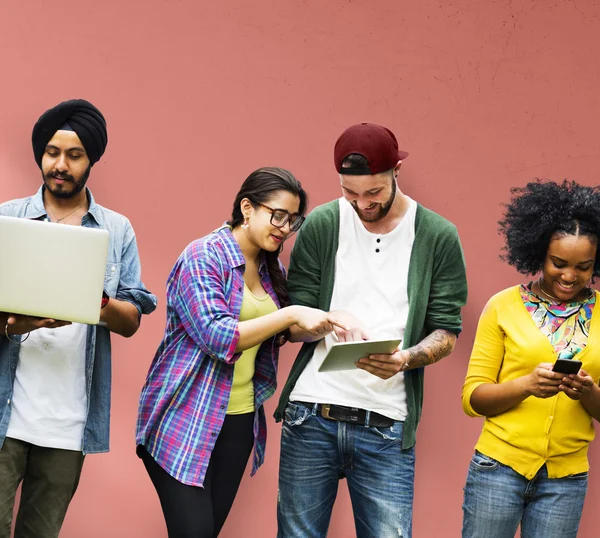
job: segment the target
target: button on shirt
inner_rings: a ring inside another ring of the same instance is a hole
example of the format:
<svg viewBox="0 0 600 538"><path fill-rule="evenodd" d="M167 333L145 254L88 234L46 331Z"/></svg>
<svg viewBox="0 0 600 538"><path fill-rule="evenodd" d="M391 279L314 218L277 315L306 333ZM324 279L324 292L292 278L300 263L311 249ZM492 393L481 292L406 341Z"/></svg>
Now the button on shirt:
<svg viewBox="0 0 600 538"><path fill-rule="evenodd" d="M373 339L403 338L409 311L408 288L408 276L410 260L415 237L416 202L407 197L408 207L402 219L394 229L385 235L377 235L368 231L349 202L343 198L339 199L340 226L335 268L335 280L330 310L346 310L361 321ZM323 373L318 371L331 347L337 340L332 333L321 340L316 346L312 359L299 377L290 396L291 400L334 404L365 409L399 421L405 420L408 413L404 375L397 375L387 380L383 380L365 371L358 369Z"/></svg>
<svg viewBox="0 0 600 538"><path fill-rule="evenodd" d="M134 230L127 218L96 203L90 190L86 189L90 208L82 220L82 226L108 230L110 234L108 258L105 276L105 290L110 297L130 302L143 314L148 314L155 310L157 302L156 297L145 288L141 280L141 267ZM82 443L84 453L108 452L109 448L110 401L111 379L111 360L110 331L105 327L87 325L85 367L85 384L88 407ZM19 336L12 336L15 343L7 341L3 333L0 337L0 446L4 441L10 421L13 388L20 350ZM43 185L34 196L7 202L0 206L0 215L41 220L48 218L43 201Z"/></svg>
<svg viewBox="0 0 600 538"><path fill-rule="evenodd" d="M241 354L235 351L239 338L238 324L244 293L244 257L229 227L224 226L211 234L190 244L180 256L170 274L167 283L167 323L164 336L151 365L140 399L136 439L137 445L143 445L159 465L181 483L196 486L202 486L212 451L223 423L230 394L235 363ZM255 405L253 475L263 462L266 442L266 422L263 404L275 391L278 350L272 337L261 345L257 354L254 375ZM262 286L279 308L279 303L263 260L259 268Z"/></svg>

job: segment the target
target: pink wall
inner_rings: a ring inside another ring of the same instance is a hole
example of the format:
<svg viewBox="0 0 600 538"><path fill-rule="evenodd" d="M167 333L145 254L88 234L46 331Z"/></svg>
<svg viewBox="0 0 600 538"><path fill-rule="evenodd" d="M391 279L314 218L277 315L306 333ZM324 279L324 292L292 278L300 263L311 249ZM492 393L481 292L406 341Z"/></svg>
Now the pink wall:
<svg viewBox="0 0 600 538"><path fill-rule="evenodd" d="M0 91L0 201L30 194L41 184L29 144L32 125L42 111L66 98L85 97L98 105L108 119L110 144L103 160L93 169L90 184L98 201L129 216L137 230L146 284L160 297L161 305L132 340L114 339L112 451L87 459L82 482L65 523L62 538L161 537L166 535L158 501L134 449L134 427L138 394L164 325L164 282L174 260L188 242L216 227L228 216L234 193L249 171L266 164L288 167L305 183L313 206L340 195L332 163L333 142L346 125L365 120L388 125L411 154L399 176L404 192L455 222L461 234L469 268L470 300L464 311L465 330L455 355L428 370L424 415L418 438L414 529L416 538L459 536L463 481L481 423L462 414L459 395L479 312L491 294L521 279L498 260L497 222L510 187L539 176L598 184L600 107L597 96L600 80L598 28L600 8L594 0L537 2L524 0L345 0L177 1L3 0L0 6L0 59L4 83ZM271 419L267 463L254 479L246 478L222 537L274 537L279 428ZM580 537L595 537L594 508L600 500L600 443L590 450L593 468ZM329 536L354 536L349 499L342 484ZM283 383L297 348L288 345L282 357L280 379Z"/></svg>

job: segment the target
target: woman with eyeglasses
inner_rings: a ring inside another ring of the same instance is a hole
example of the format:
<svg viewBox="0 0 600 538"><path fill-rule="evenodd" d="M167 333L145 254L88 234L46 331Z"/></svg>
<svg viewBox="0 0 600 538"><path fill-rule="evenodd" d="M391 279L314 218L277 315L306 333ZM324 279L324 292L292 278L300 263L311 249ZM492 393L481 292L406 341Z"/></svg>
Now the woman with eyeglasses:
<svg viewBox="0 0 600 538"><path fill-rule="evenodd" d="M249 175L235 198L231 220L210 234L191 243L180 256L170 274L167 284L167 323L164 336L151 365L140 399L136 436L137 450L158 493L170 538L210 538L218 536L231 507L253 447L252 475L263 462L266 442L266 422L263 404L275 392L278 351L290 331L296 328L320 336L330 333L337 322L324 311L290 304L283 269L278 257L285 240L302 226L307 204L307 194L291 173L281 168L262 168Z"/></svg>
<svg viewBox="0 0 600 538"><path fill-rule="evenodd" d="M570 182L535 181L512 191L513 197L500 224L505 240L505 260L522 274L538 276L534 280L502 290L489 300L480 318L462 394L463 407L467 415L486 418L470 464L464 493L462 538L513 538L520 524L522 538L576 538L587 488L589 444L594 437L594 422L600 420L600 315L597 311L598 292L591 288L591 280L600 274L600 187L589 187Z"/></svg>

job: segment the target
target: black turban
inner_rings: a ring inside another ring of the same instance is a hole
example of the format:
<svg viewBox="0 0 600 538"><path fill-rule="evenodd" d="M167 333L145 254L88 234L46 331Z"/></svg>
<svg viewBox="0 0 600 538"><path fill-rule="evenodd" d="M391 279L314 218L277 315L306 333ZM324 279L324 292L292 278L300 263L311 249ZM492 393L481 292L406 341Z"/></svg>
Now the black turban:
<svg viewBox="0 0 600 538"><path fill-rule="evenodd" d="M100 159L104 152L107 144L107 137L106 122L101 112L87 100L76 99L63 102L45 112L38 120L33 129L32 136L33 151L37 164L41 168L42 159L46 146L58 129L64 128L66 124L77 134L83 145L90 161L90 165L94 164Z"/></svg>

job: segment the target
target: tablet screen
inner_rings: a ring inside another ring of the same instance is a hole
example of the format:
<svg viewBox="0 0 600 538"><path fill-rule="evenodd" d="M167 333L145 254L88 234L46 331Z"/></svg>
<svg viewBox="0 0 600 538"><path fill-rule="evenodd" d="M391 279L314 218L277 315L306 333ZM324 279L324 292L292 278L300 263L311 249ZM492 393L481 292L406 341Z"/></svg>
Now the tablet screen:
<svg viewBox="0 0 600 538"><path fill-rule="evenodd" d="M347 370L351 370L356 368L356 362L361 358L366 357L372 354L391 354L397 349L401 342L401 339L388 339L384 340L373 340L346 342L340 342L332 345L318 370L320 372Z"/></svg>

